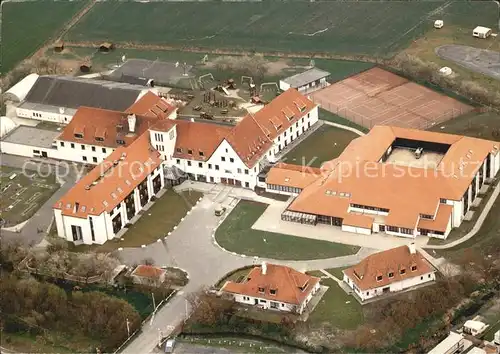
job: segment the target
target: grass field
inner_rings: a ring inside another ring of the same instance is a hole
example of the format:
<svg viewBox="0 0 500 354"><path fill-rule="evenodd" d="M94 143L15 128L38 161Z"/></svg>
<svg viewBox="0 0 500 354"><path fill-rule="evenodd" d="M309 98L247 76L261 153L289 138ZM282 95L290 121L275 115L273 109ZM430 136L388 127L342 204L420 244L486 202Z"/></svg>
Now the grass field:
<svg viewBox="0 0 500 354"><path fill-rule="evenodd" d="M283 160L285 162L293 164L305 165L313 167L320 167L322 163L338 157L349 143L358 136L353 132L330 126L325 124L313 133L287 154Z"/></svg>
<svg viewBox="0 0 500 354"><path fill-rule="evenodd" d="M261 231L252 229L251 227L267 208L266 204L241 200L238 204L219 227L216 232L215 237L220 246L229 251L250 256L257 256L267 258L293 260L300 260L321 259L342 256L356 253L359 249L358 247L350 246L324 241L308 239L289 235Z"/></svg>
<svg viewBox="0 0 500 354"><path fill-rule="evenodd" d="M65 1L37 0L38 1L20 2L6 2L1 5L2 18L1 27L2 38L1 65L0 72L4 74L11 70L18 63L36 51L47 39L56 34L61 27L73 17L87 2L87 0Z"/></svg>
<svg viewBox="0 0 500 354"><path fill-rule="evenodd" d="M330 287L327 291L314 310L309 317L308 321L314 325L328 324L339 329L351 330L356 328L363 323L364 319L362 307L353 297L349 295L332 279L322 279L321 284Z"/></svg>
<svg viewBox="0 0 500 354"><path fill-rule="evenodd" d="M500 112L493 112L478 113L472 112L437 125L430 129L432 131L463 135L479 138L497 141L500 141Z"/></svg>
<svg viewBox="0 0 500 354"><path fill-rule="evenodd" d="M25 175L21 169L15 169L1 165L0 174L1 187L0 200L0 217L5 220L6 227L15 225L27 220L36 213L39 208L46 202L59 187L55 180L55 176L51 175L44 177L39 176L36 171L28 171Z"/></svg>
<svg viewBox="0 0 500 354"><path fill-rule="evenodd" d="M472 28L479 23L492 26L496 20L493 3L476 2L470 3L462 2L428 1L402 2L397 1L377 2L346 2L336 1L310 2L303 1L287 2L262 1L258 2L173 2L166 3L112 2L99 2L67 35L67 41L93 41L110 40L116 42L132 42L146 44L160 44L178 47L194 47L252 51L331 53L349 55L388 56L405 47L413 40L432 28L433 19L444 19L446 24Z"/></svg>

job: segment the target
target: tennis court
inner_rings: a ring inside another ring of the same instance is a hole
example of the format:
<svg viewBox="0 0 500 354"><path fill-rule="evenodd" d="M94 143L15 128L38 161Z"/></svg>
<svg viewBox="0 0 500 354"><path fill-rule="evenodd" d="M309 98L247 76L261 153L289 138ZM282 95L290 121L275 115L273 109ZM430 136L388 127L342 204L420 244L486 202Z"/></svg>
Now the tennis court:
<svg viewBox="0 0 500 354"><path fill-rule="evenodd" d="M410 81L400 76L376 67L333 84L321 90L312 93L311 97L314 102L319 104L325 109L340 116L348 119L360 125L370 128L376 125L389 125L410 128L427 129L436 124L469 112L474 108L455 99L438 93L428 88Z"/></svg>

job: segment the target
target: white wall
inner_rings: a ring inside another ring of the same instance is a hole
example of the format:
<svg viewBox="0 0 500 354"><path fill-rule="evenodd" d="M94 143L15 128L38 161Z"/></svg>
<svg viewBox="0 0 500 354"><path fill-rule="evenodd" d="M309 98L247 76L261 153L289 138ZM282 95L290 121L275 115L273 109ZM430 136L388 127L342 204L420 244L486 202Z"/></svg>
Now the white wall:
<svg viewBox="0 0 500 354"><path fill-rule="evenodd" d="M114 148L95 145L85 144L69 141L56 140L57 148L57 152L55 155L57 159L67 160L76 162L80 163L95 164L101 163L114 149ZM83 145L84 149L81 149ZM86 160L83 158L86 157Z"/></svg>
<svg viewBox="0 0 500 354"><path fill-rule="evenodd" d="M290 84L289 84L284 81L280 80L279 82L279 86L280 90L285 91L289 89L291 87Z"/></svg>
<svg viewBox="0 0 500 354"><path fill-rule="evenodd" d="M26 118L43 121L47 121L57 123L68 124L71 120L74 113L71 113L75 110L70 110L70 113L66 110L59 112L61 113L46 112L38 110L27 109L18 107L16 110L16 115L22 118Z"/></svg>
<svg viewBox="0 0 500 354"><path fill-rule="evenodd" d="M177 135L176 126L174 126L167 132L152 130L150 130L150 141L152 146L160 152L162 159L166 161L167 165L172 165L172 156L175 150L175 147Z"/></svg>
<svg viewBox="0 0 500 354"><path fill-rule="evenodd" d="M350 288L354 290L357 295L364 301L384 294L383 289L389 287L389 292L397 292L432 281L435 281L435 272L425 273L425 274L413 277L410 277L401 281L391 283L386 286L372 288L367 290L362 290L358 288L352 280L345 273L343 279L343 280Z"/></svg>
<svg viewBox="0 0 500 354"><path fill-rule="evenodd" d="M42 148L38 147L25 145L2 141L0 141L0 152L13 155L28 157L41 157L43 152L47 152L47 157L50 158L59 159L58 153L57 149L46 148ZM34 153L35 149L39 151L39 153Z"/></svg>
<svg viewBox="0 0 500 354"><path fill-rule="evenodd" d="M372 231L371 229L364 228L347 225L342 225L341 230L342 228L342 231L355 233L360 234L371 235Z"/></svg>

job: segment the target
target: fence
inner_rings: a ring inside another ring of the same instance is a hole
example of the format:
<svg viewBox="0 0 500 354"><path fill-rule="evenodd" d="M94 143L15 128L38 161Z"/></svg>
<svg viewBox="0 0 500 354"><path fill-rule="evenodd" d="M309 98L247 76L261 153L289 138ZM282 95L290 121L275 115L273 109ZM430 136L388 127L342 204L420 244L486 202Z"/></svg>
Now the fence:
<svg viewBox="0 0 500 354"><path fill-rule="evenodd" d="M312 101L328 111L348 120L360 126L370 129L377 125L392 125L392 120L386 123L378 117L372 119L352 110L351 108L343 106L339 106L330 102L319 99L315 97L311 97ZM471 111L460 108L451 108L442 112L440 115L431 119L408 110L402 109L402 111L411 113L416 117L421 119L405 122L407 124L394 124L407 128L412 128L421 130L425 130L429 129L435 125L460 116ZM386 117L389 119L397 119L397 115L392 117Z"/></svg>

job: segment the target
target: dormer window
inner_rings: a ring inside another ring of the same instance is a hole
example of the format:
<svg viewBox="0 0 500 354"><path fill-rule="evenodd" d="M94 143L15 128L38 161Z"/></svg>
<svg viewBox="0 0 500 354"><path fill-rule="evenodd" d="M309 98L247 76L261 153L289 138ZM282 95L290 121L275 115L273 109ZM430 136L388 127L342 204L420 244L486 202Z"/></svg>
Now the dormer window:
<svg viewBox="0 0 500 354"><path fill-rule="evenodd" d="M83 138L83 134L79 133L74 133L74 137L77 138L82 139Z"/></svg>
<svg viewBox="0 0 500 354"><path fill-rule="evenodd" d="M404 268L400 270L400 274L403 275L407 272L406 271Z"/></svg>
<svg viewBox="0 0 500 354"><path fill-rule="evenodd" d="M103 139L105 138L96 136L95 139L97 141L102 142L105 140Z"/></svg>
<svg viewBox="0 0 500 354"><path fill-rule="evenodd" d="M176 152L178 153L182 153L182 148L176 148Z"/></svg>
<svg viewBox="0 0 500 354"><path fill-rule="evenodd" d="M192 155L193 151L190 149L188 149L188 154Z"/></svg>
<svg viewBox="0 0 500 354"><path fill-rule="evenodd" d="M125 145L125 141L121 139L118 139L116 140L117 144L121 145Z"/></svg>
<svg viewBox="0 0 500 354"><path fill-rule="evenodd" d="M412 265L411 269L412 271L416 271L417 270L417 266L416 265Z"/></svg>
<svg viewBox="0 0 500 354"><path fill-rule="evenodd" d="M276 295L277 291L276 289L270 289L270 294L272 295Z"/></svg>
<svg viewBox="0 0 500 354"><path fill-rule="evenodd" d="M204 152L203 151L199 151L199 156L204 156Z"/></svg>
<svg viewBox="0 0 500 354"><path fill-rule="evenodd" d="M388 274L389 278L393 278L394 277L394 273L393 272L389 272Z"/></svg>
<svg viewBox="0 0 500 354"><path fill-rule="evenodd" d="M376 279L377 281L381 281L383 277L381 276L383 275L378 275Z"/></svg>
<svg viewBox="0 0 500 354"><path fill-rule="evenodd" d="M265 290L264 287L258 287L258 292L264 294Z"/></svg>

